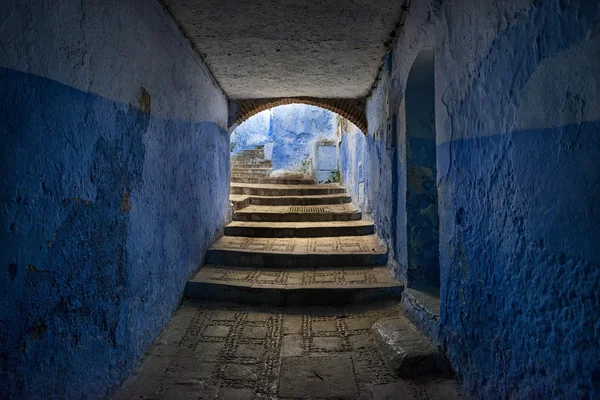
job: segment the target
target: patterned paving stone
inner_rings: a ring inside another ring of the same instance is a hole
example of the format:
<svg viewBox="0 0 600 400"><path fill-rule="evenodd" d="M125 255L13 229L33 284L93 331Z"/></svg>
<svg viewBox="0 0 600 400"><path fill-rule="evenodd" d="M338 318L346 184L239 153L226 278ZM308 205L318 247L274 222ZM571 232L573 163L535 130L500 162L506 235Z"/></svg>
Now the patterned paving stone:
<svg viewBox="0 0 600 400"><path fill-rule="evenodd" d="M298 254L349 253L355 254L380 252L385 250L378 242L375 235L367 235L365 236L349 236L314 238L266 238L223 236L209 248L212 250L243 250L259 252L286 252Z"/></svg>
<svg viewBox="0 0 600 400"><path fill-rule="evenodd" d="M385 266L332 268L302 268L282 270L259 268L229 267L214 265L205 265L192 280L192 282L201 282L232 285L247 286L265 285L276 288L308 288L323 285L330 287L360 287L364 286L373 287L390 287L399 286L398 282L391 277Z"/></svg>
<svg viewBox="0 0 600 400"><path fill-rule="evenodd" d="M404 381L394 376L377 350L371 329L361 329L373 321L398 314L396 303L383 303L359 306L255 307L235 303L205 302L185 300L172 321L157 340L138 372L127 381L116 395L117 399L218 399L247 399L314 398L319 393L339 398L360 399L391 398L387 396L407 390L410 399L462 399L459 385L454 380L439 380L417 383ZM312 367L323 379L305 374ZM160 352L155 351L154 347L161 347ZM175 334L183 327L184 332ZM320 358L321 363L312 361Z"/></svg>
<svg viewBox="0 0 600 400"><path fill-rule="evenodd" d="M285 357L282 361L282 370L278 395L282 398L326 398L349 399L357 398L358 394L357 386L353 371L352 359L348 354L322 357Z"/></svg>
<svg viewBox="0 0 600 400"><path fill-rule="evenodd" d="M337 337L313 337L313 352L318 352L322 351L326 352L333 351L340 351L342 347L341 342L341 338Z"/></svg>

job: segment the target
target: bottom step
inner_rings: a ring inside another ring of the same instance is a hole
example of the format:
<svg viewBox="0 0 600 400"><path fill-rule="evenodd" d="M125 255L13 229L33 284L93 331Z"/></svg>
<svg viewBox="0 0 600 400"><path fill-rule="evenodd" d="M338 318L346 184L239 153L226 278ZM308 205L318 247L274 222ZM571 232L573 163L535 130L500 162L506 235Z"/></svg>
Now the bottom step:
<svg viewBox="0 0 600 400"><path fill-rule="evenodd" d="M357 268L348 267L344 268L316 269L288 269L284 270L231 267L212 265L205 265L186 285L185 296L192 298L199 298L207 300L232 301L254 304L284 305L319 304L339 304L366 303L378 300L399 299L403 286L390 275L385 266Z"/></svg>

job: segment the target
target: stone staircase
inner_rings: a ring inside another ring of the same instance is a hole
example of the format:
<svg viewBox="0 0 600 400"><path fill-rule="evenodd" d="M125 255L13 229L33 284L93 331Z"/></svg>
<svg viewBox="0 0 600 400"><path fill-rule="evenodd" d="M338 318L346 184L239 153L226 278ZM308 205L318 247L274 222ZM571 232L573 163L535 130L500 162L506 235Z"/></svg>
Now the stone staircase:
<svg viewBox="0 0 600 400"><path fill-rule="evenodd" d="M399 282L391 277L386 266L388 252L377 241L373 224L362 219L362 213L353 206L345 188L337 184L318 184L303 177L269 178L272 166L270 159L265 161L263 149L259 147L231 155L231 199L234 210L233 221L225 227L224 236L212 245L205 257L205 265L186 285L186 296L210 300L224 300L276 305L293 304L336 304L391 299L399 299L402 288Z"/></svg>
<svg viewBox="0 0 600 400"><path fill-rule="evenodd" d="M377 241L373 224L364 220L343 187L337 184L318 185L302 177L270 178L264 170L272 166L263 159L262 148L241 152L232 162L231 200L235 210L232 222L225 227L224 235L207 251L204 267L186 284L186 300L145 358L141 372L126 382L117 397L121 399L144 398L180 399L185 398L261 399L265 398L424 399L461 400L465 398L439 346L423 335L400 311L401 285L391 277L386 266L388 252ZM419 297L409 302L404 292L403 309L431 303L427 298ZM269 167L244 170L258 164Z"/></svg>

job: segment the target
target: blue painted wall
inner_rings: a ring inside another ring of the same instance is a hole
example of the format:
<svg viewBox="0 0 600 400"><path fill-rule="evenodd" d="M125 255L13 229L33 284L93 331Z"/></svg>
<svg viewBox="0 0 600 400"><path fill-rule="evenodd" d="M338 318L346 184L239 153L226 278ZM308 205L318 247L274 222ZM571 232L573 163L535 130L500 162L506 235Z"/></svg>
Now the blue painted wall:
<svg viewBox="0 0 600 400"><path fill-rule="evenodd" d="M396 244L395 236L396 224L406 233L405 212L394 215L393 210L396 206L393 197L393 189L394 173L399 183L396 187L406 188L406 170L403 163L396 165L398 171L394 171L392 160L395 157L404 157L405 146L394 147L393 143L386 139L388 118L386 114L387 94L389 79L389 75L384 67L380 82L370 97L367 116L368 120L369 131L366 135L351 123L342 126L342 134L339 148L340 166L340 173L342 182L347 188L352 197L353 203L363 211L363 218L372 220L376 227L377 235L387 243L389 255L389 266L396 278L406 283L406 241L399 237ZM398 207L403 211L405 210L404 200L401 200ZM361 183L363 187L362 197L359 193Z"/></svg>
<svg viewBox="0 0 600 400"><path fill-rule="evenodd" d="M363 152L362 163L368 186L366 201L379 234L388 243L392 257L391 267L400 279L406 279L407 239L399 228L394 237L394 225L406 228L407 214L393 215L392 185L396 178L399 204L406 201L406 141L409 106L404 94L410 69L420 50L430 47L435 50L437 161L440 230L439 253L441 276L441 343L471 398L536 398L587 399L600 397L600 245L600 215L596 209L600 201L600 66L600 7L598 1L494 2L430 2L412 3L409 18L393 50L393 67L382 71L381 79L368 101L369 132L363 144L343 138L351 148L343 153ZM397 118L397 160L386 132L388 119Z"/></svg>
<svg viewBox="0 0 600 400"><path fill-rule="evenodd" d="M344 122L341 127L341 140L339 146L339 154L340 176L342 182L351 196L354 204L362 210L366 210L367 205L365 193L367 184L364 160L366 156L368 137L353 124L349 122ZM361 183L363 192L361 194Z"/></svg>
<svg viewBox="0 0 600 400"><path fill-rule="evenodd" d="M272 143L273 149L272 158L274 170L301 171L306 167L306 161L310 159L314 141L319 139L332 140L336 139L337 121L337 114L319 107L301 104L292 104L275 107L257 114L251 117L236 128L231 137L231 142L235 144L234 152L257 145Z"/></svg>
<svg viewBox="0 0 600 400"><path fill-rule="evenodd" d="M186 281L202 263L205 249L219 236L228 217L229 136L221 126L227 115L226 99L214 85L204 67L157 2L146 1L135 4L113 1L100 4L66 4L48 9L40 4L11 3L2 10L2 21L12 20L20 28L15 32L5 23L0 32L7 39L0 74L0 267L0 390L3 398L102 398L132 370L179 304ZM40 52L30 58L22 49ZM29 22L36 28L22 32ZM80 30L81 17L86 22Z"/></svg>
<svg viewBox="0 0 600 400"><path fill-rule="evenodd" d="M545 396L553 398L597 398L599 393L599 342L600 228L596 207L600 198L600 120L546 129L520 131L478 139L452 141L454 166L443 184L442 230L441 253L443 292L442 322L445 346L470 392L492 398L515 394L518 398ZM448 154L449 142L440 146L440 154ZM467 186L473 190L456 190Z"/></svg>

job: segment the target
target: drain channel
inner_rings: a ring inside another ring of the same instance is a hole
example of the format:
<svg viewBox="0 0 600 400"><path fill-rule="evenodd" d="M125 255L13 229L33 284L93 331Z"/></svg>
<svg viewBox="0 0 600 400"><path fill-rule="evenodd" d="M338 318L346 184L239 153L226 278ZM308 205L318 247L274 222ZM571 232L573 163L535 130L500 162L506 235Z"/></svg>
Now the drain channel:
<svg viewBox="0 0 600 400"><path fill-rule="evenodd" d="M294 206L290 206L288 212L291 213L329 213L330 211L329 207L316 207Z"/></svg>

